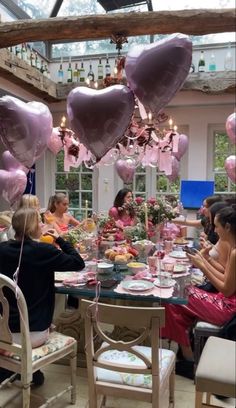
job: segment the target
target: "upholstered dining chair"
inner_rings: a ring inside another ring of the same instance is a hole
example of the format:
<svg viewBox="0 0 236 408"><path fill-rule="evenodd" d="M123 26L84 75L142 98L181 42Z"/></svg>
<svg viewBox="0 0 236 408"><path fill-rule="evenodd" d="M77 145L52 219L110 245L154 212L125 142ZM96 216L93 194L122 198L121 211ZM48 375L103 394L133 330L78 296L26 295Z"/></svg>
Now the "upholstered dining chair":
<svg viewBox="0 0 236 408"><path fill-rule="evenodd" d="M159 329L165 324L165 311L163 307L150 308L146 307L133 307L104 304L82 300L80 305L82 315L85 321L85 348L87 361L89 396L89 408L98 408L98 397L102 397L100 407L105 405L107 396L119 397L149 402L152 408L174 407L175 354L171 350L159 349ZM113 340L102 328L103 323L134 329L137 336L134 340L126 341ZM95 351L94 342L102 339L101 347ZM150 342L150 347L140 345L148 338Z"/></svg>
<svg viewBox="0 0 236 408"><path fill-rule="evenodd" d="M22 394L22 408L29 408L30 404L31 385L33 373L38 370L66 356L70 358L71 376L70 383L62 390L60 389L56 395L50 397L42 406L46 407L57 401L63 395L67 392L70 392L71 398L71 403L75 405L76 399L76 366L77 344L76 340L71 337L63 335L55 331L50 333L48 341L40 347L32 349L31 345L29 329L27 305L23 294L19 287L17 288L18 302L18 307L20 322L21 344L13 343L12 336L8 323L9 319L9 305L8 301L4 295L4 290L10 290L15 293L16 289L15 284L12 280L0 273L0 367L4 368L15 373L11 378L4 381L0 385L0 390L6 385L14 384L12 381L18 373L20 376L20 387Z"/></svg>
<svg viewBox="0 0 236 408"><path fill-rule="evenodd" d="M195 408L216 408L216 406L211 404L211 394L215 394L226 397L236 398L236 345L235 341L212 336L208 338L203 350L195 375ZM204 393L206 393L206 403L203 402Z"/></svg>

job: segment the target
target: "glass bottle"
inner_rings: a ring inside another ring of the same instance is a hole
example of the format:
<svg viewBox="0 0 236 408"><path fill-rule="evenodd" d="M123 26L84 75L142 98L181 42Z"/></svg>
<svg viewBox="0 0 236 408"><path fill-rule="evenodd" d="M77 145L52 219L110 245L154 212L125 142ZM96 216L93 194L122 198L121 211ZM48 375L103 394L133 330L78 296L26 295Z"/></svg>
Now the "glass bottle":
<svg viewBox="0 0 236 408"><path fill-rule="evenodd" d="M224 62L224 69L227 71L231 71L233 68L233 60L231 52L231 43L229 43Z"/></svg>
<svg viewBox="0 0 236 408"><path fill-rule="evenodd" d="M39 58L37 52L35 54L35 65L38 70L40 70L41 66Z"/></svg>
<svg viewBox="0 0 236 408"><path fill-rule="evenodd" d="M80 76L79 74L79 81L80 83L84 83L85 81L85 73L84 64L82 60L81 65L79 72Z"/></svg>
<svg viewBox="0 0 236 408"><path fill-rule="evenodd" d="M16 45L15 50L15 55L19 58L21 58L21 50L19 46L20 45Z"/></svg>
<svg viewBox="0 0 236 408"><path fill-rule="evenodd" d="M105 75L106 77L110 77L111 75L111 67L110 65L108 55L106 59L105 70Z"/></svg>
<svg viewBox="0 0 236 408"><path fill-rule="evenodd" d="M75 83L79 82L79 74L78 65L79 64L75 63L75 68L73 72L73 82Z"/></svg>
<svg viewBox="0 0 236 408"><path fill-rule="evenodd" d="M58 73L57 75L58 79L58 83L63 83L64 74L63 69L62 62L59 67Z"/></svg>
<svg viewBox="0 0 236 408"><path fill-rule="evenodd" d="M32 48L30 50L30 65L33 67L37 66L36 65L35 58L35 54Z"/></svg>
<svg viewBox="0 0 236 408"><path fill-rule="evenodd" d="M195 71L195 65L192 63L191 63L189 71L189 73L194 73Z"/></svg>
<svg viewBox="0 0 236 408"><path fill-rule="evenodd" d="M210 59L209 67L209 71L216 71L216 67L215 56L212 52Z"/></svg>
<svg viewBox="0 0 236 408"><path fill-rule="evenodd" d="M100 59L99 57L99 63L97 69L98 76L98 80L102 80L104 76L102 61L101 57Z"/></svg>
<svg viewBox="0 0 236 408"><path fill-rule="evenodd" d="M44 64L44 61L42 60L41 59L40 72L43 74L45 70Z"/></svg>
<svg viewBox="0 0 236 408"><path fill-rule="evenodd" d="M72 68L71 63L70 61L68 66L67 73L67 82L70 83L72 82Z"/></svg>
<svg viewBox="0 0 236 408"><path fill-rule="evenodd" d="M21 58L22 60L27 61L27 50L25 44L23 43L21 47Z"/></svg>
<svg viewBox="0 0 236 408"><path fill-rule="evenodd" d="M199 58L198 67L198 72L205 72L205 60L204 51L201 51L200 60Z"/></svg>
<svg viewBox="0 0 236 408"><path fill-rule="evenodd" d="M90 81L94 82L94 73L92 68L92 64L90 63L89 67L89 71L87 77Z"/></svg>

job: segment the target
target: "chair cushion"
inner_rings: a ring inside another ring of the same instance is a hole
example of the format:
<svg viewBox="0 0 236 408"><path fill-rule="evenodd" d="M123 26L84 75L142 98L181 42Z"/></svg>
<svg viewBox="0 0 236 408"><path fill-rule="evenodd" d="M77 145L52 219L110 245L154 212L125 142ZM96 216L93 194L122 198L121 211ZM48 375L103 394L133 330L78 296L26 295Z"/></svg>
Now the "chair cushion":
<svg viewBox="0 0 236 408"><path fill-rule="evenodd" d="M101 381L119 383L125 385L142 387L143 388L152 388L152 377L150 374L146 375L140 374L120 372L113 371L101 368L96 368L96 372L97 380ZM113 349L115 350L106 351L100 355L98 361L101 362L109 362L127 365L133 367L137 366L146 368L144 362L139 358L133 354L125 351L120 351ZM164 379L174 363L175 359L175 355L173 351L165 349L159 349L160 380L160 384ZM142 353L151 361L151 348L144 346L135 346L134 349ZM103 343L101 347L104 347L108 343Z"/></svg>
<svg viewBox="0 0 236 408"><path fill-rule="evenodd" d="M196 390L204 392L210 392L225 396L234 397L235 399L236 390L235 386L236 376L236 343L233 341L211 336L213 337L209 337L204 348L197 368L195 377L196 385Z"/></svg>
<svg viewBox="0 0 236 408"><path fill-rule="evenodd" d="M49 336L48 341L47 339L46 343L39 347L32 349L32 361L34 362L39 359L57 351L74 342L76 341L73 337L67 336L64 335L55 331L52 331ZM14 359L16 360L20 360L20 356L3 350L0 350L0 354Z"/></svg>

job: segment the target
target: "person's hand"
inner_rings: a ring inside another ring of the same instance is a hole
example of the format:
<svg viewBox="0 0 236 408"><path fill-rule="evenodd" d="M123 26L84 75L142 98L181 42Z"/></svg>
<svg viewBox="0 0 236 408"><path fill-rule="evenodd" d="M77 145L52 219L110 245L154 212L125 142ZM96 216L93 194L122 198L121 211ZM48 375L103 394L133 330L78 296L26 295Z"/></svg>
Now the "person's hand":
<svg viewBox="0 0 236 408"><path fill-rule="evenodd" d="M56 240L60 235L59 234L56 230L51 228L52 229L48 229L43 235L48 235L52 237Z"/></svg>
<svg viewBox="0 0 236 408"><path fill-rule="evenodd" d="M200 269L204 266L204 259L200 252L198 251L197 250L194 254L186 253L189 259L194 266Z"/></svg>

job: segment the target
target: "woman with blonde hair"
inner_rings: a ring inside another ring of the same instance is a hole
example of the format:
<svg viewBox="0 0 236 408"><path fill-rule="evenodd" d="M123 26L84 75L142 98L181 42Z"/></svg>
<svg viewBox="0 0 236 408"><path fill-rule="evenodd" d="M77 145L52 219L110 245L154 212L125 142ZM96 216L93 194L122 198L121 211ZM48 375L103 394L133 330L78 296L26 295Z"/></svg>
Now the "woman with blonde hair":
<svg viewBox="0 0 236 408"><path fill-rule="evenodd" d="M50 224L52 223L59 228L61 233L67 233L70 226L76 227L80 225L80 222L74 218L71 214L68 213L69 200L66 194L62 193L57 193L50 197L47 210L44 215L45 222Z"/></svg>
<svg viewBox="0 0 236 408"><path fill-rule="evenodd" d="M79 254L70 243L65 241L59 235L55 229L51 229L47 231L53 238L59 249L49 244L37 242L42 233L40 225L38 211L32 208L20 208L13 214L12 223L15 233L15 239L0 243L0 273L7 276L12 279L18 268L16 280L24 295L27 304L29 317L29 325L31 336L32 348L37 347L45 343L48 337L49 329L52 322L55 301L54 278L54 271L81 271L85 266L84 262ZM19 343L19 336L20 328L16 300L13 294L6 291L5 295L8 299L10 307L9 327L14 335L14 341ZM34 374L33 378L33 382L38 385L43 384L43 374L39 371ZM5 373L1 368L0 373L0 382L5 378L9 378L9 373ZM22 249L21 261L19 265L19 260Z"/></svg>
<svg viewBox="0 0 236 408"><path fill-rule="evenodd" d="M19 202L18 208L29 208L27 207L38 209L36 210L40 210L40 205L38 197L36 195L28 194L23 194Z"/></svg>

